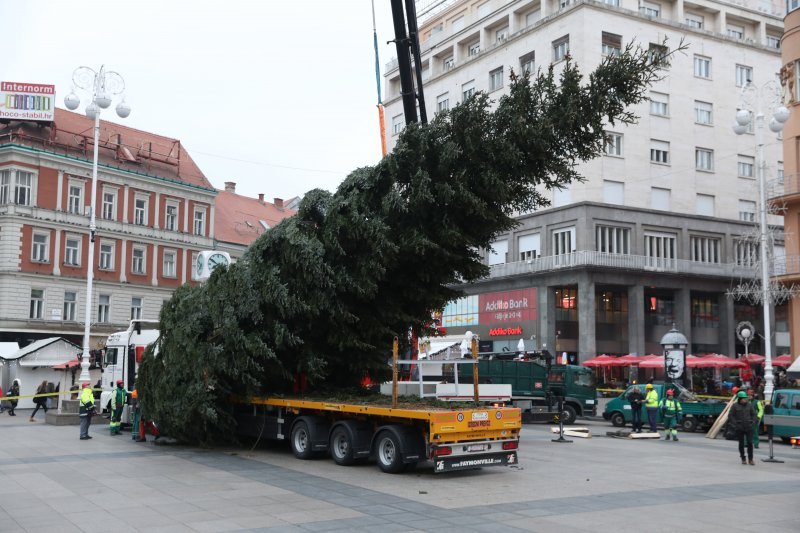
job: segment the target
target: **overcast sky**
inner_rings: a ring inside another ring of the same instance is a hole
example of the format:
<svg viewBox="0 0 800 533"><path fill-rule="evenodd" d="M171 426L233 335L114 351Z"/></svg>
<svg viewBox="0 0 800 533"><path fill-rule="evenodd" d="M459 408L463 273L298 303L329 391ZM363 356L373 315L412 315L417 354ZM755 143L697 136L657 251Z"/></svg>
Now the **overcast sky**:
<svg viewBox="0 0 800 533"><path fill-rule="evenodd" d="M317 187L333 190L355 167L377 163L380 153L370 0L222 0L70 0L27 0L20 2L0 0L0 14L6 51L0 60L0 81L30 82L56 85L58 106L70 91L73 69L84 64L97 70L102 65L123 75L133 113L123 122L111 109L101 117L181 140L212 184L221 190L225 181L235 181L241 195L290 198ZM389 0L375 0L381 69L394 56L393 33Z"/></svg>

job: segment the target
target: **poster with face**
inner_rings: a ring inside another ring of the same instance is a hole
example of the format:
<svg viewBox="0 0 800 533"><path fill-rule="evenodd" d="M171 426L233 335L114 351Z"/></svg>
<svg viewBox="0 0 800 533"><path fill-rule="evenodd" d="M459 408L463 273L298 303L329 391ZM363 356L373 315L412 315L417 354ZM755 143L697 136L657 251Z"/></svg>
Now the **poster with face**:
<svg viewBox="0 0 800 533"><path fill-rule="evenodd" d="M682 350L668 350L666 353L665 362L665 366L667 377L674 380L682 377L684 373L685 359L685 352Z"/></svg>

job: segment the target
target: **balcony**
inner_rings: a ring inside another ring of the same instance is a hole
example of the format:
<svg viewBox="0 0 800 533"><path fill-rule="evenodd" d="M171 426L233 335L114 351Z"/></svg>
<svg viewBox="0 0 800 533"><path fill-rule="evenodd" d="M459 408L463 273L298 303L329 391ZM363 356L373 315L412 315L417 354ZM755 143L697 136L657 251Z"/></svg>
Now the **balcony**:
<svg viewBox="0 0 800 533"><path fill-rule="evenodd" d="M778 278L778 281L782 281L784 277L787 281L794 278L800 278L800 255L787 255L785 256L778 256L773 259L773 267L771 275Z"/></svg>
<svg viewBox="0 0 800 533"><path fill-rule="evenodd" d="M794 174L792 175L786 175L780 178L769 180L766 185L766 194L769 199L776 199L791 196L800 195L800 174Z"/></svg>
<svg viewBox="0 0 800 533"><path fill-rule="evenodd" d="M594 251L578 251L568 254L553 256L546 256L530 260L494 265L490 267L490 278L500 278L530 274L552 272L561 270L592 267L647 273L669 273L721 278L741 277L752 278L758 274L755 266L745 266L732 263L722 263L716 264L677 259L663 259L637 255L614 254Z"/></svg>

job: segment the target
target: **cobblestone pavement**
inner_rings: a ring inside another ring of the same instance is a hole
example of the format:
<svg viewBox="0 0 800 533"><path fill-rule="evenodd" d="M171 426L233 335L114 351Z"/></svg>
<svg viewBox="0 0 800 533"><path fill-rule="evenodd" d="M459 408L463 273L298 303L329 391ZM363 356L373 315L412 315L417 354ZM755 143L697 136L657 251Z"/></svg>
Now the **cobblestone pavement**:
<svg viewBox="0 0 800 533"><path fill-rule="evenodd" d="M399 475L382 474L373 464L339 468L329 460L298 461L281 445L241 449L209 450L131 442L129 433L112 438L103 424L92 425L93 441L79 441L78 428L29 423L24 410L15 418L0 413L0 531L57 532L84 531L328 531L433 531L440 532L509 531L574 532L612 529L616 531L793 532L800 530L800 451L778 443L775 454L784 464L762 463L768 452L765 440L757 452L757 466L741 466L735 442L705 439L701 434L682 435L679 442L607 439L608 422L584 420L595 436L568 444L552 443L548 426L528 425L523 430L519 466L434 475L430 467Z"/></svg>

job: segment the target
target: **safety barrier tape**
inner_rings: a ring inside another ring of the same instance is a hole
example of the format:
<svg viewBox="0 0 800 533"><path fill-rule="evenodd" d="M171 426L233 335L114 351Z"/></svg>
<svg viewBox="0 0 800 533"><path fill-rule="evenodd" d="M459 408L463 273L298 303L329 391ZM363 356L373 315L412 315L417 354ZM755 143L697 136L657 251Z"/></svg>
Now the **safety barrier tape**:
<svg viewBox="0 0 800 533"><path fill-rule="evenodd" d="M711 399L729 401L732 396L722 396L708 395L696 394L695 397L702 399ZM617 393L619 394L623 392L628 389L597 389L596 388L597 392L612 393Z"/></svg>
<svg viewBox="0 0 800 533"><path fill-rule="evenodd" d="M55 396L69 394L75 394L79 395L82 389L77 389L70 391L62 391L50 393L45 393L28 395L8 396L0 396L0 401L16 400L24 398L44 397L51 396ZM90 389L94 392L102 392L104 389Z"/></svg>

